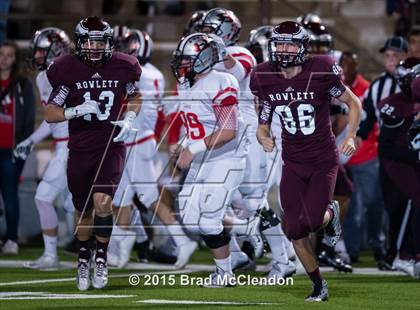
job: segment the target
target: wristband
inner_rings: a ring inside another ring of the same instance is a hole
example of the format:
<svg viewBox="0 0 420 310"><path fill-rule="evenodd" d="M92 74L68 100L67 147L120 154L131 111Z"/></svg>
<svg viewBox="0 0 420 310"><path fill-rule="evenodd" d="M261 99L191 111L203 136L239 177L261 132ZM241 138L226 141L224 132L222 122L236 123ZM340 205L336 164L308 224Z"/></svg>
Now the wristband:
<svg viewBox="0 0 420 310"><path fill-rule="evenodd" d="M68 108L64 109L64 116L66 120L69 120L76 117L77 113L76 108L74 107L70 107L72 108Z"/></svg>
<svg viewBox="0 0 420 310"><path fill-rule="evenodd" d="M204 139L195 142L188 146L189 151L194 155L198 154L199 153L203 152L207 150L207 147L204 141Z"/></svg>

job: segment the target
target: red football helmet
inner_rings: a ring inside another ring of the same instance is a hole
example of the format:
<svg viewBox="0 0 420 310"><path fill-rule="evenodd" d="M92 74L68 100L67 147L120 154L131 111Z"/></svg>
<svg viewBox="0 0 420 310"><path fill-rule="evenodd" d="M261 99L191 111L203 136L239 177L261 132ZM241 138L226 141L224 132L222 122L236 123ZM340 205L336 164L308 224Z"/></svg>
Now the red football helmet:
<svg viewBox="0 0 420 310"><path fill-rule="evenodd" d="M285 68L295 66L302 65L306 60L307 48L308 50L309 37L308 33L304 27L298 23L291 21L287 21L281 23L273 28L272 36L269 40L268 44L269 52L269 61L279 67ZM296 45L298 48L296 52L283 51L279 51L277 47L281 44L289 44Z"/></svg>
<svg viewBox="0 0 420 310"><path fill-rule="evenodd" d="M109 24L101 18L97 17L87 17L78 23L75 30L76 44L76 54L86 63L90 65L97 65L108 61L112 56L114 44L113 39L113 31Z"/></svg>

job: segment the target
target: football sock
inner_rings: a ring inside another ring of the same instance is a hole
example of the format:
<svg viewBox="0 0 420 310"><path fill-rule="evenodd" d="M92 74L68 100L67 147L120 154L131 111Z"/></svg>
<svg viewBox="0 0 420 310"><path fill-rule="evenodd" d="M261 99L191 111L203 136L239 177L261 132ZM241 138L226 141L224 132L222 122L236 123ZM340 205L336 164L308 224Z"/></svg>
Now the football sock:
<svg viewBox="0 0 420 310"><path fill-rule="evenodd" d="M107 253L108 243L110 242L101 242L98 240L96 240L96 260L97 258L101 258L106 261L107 261Z"/></svg>
<svg viewBox="0 0 420 310"><path fill-rule="evenodd" d="M310 272L307 272L307 273L311 280L314 284L316 286L322 286L322 283L323 279L320 272L319 267L317 267L314 271Z"/></svg>
<svg viewBox="0 0 420 310"><path fill-rule="evenodd" d="M178 222L179 221L175 221L175 223L166 226L174 241L177 246L181 246L191 241L190 240L185 234L181 226Z"/></svg>
<svg viewBox="0 0 420 310"><path fill-rule="evenodd" d="M138 209L135 209L133 213L133 216L131 224L135 227L134 228L136 235L136 243L143 243L147 241L148 240L148 236L141 220L140 213Z"/></svg>
<svg viewBox="0 0 420 310"><path fill-rule="evenodd" d="M287 264L288 262L288 257L287 252L286 245L283 238L281 229L280 228L280 224L275 226L267 229L262 232L264 235L270 247L272 254L272 258L276 261L281 263L282 264Z"/></svg>
<svg viewBox="0 0 420 310"><path fill-rule="evenodd" d="M233 273L232 271L231 262L231 258L230 254L227 258L221 259L214 259L216 266L223 270L225 272L229 273Z"/></svg>
<svg viewBox="0 0 420 310"><path fill-rule="evenodd" d="M56 257L57 255L57 236L49 236L45 234L43 234L44 245L45 249L44 250L44 254L47 255Z"/></svg>
<svg viewBox="0 0 420 310"><path fill-rule="evenodd" d="M91 253L89 247L89 240L83 241L78 240L79 247L79 251L78 258L81 259L85 260L89 260L91 256Z"/></svg>
<svg viewBox="0 0 420 310"><path fill-rule="evenodd" d="M238 243L237 242L235 235L231 234L231 238L229 244L229 248L231 253L238 252L242 251L241 250L241 248L240 248Z"/></svg>

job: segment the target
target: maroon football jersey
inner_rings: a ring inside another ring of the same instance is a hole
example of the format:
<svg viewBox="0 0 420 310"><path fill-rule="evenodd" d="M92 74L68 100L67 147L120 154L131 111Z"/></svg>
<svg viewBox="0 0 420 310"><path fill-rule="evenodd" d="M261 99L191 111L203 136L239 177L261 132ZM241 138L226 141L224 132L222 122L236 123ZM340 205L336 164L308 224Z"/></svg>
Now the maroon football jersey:
<svg viewBox="0 0 420 310"><path fill-rule="evenodd" d="M49 67L47 71L47 76L53 88L49 99L49 103L59 106L74 107L80 105L86 100L94 100L99 102L100 114L96 115L91 114L69 120L69 149L78 150L95 150L101 148L105 148L110 139L118 134L119 129L114 130L114 126L109 122L121 119L124 109L124 99L137 95L139 91L134 84L140 79L141 69L138 60L134 57L118 52L114 52L111 59L104 64L94 67L86 64L74 55L65 55L55 60Z"/></svg>
<svg viewBox="0 0 420 310"><path fill-rule="evenodd" d="M259 116L259 124L270 124L273 116L281 118L282 130L283 160L298 163L313 163L337 158L337 150L330 120L330 105L332 97L340 97L346 89L341 80L341 70L330 56L314 56L305 62L300 73L291 79L287 79L268 62L259 65L252 71L250 86L252 92L264 103ZM280 134L274 132L274 136Z"/></svg>
<svg viewBox="0 0 420 310"><path fill-rule="evenodd" d="M415 115L420 112L420 103L416 103L413 99L404 94L405 93L400 92L392 95L386 98L378 103L378 108L380 112L380 115L382 122L390 122L394 133L392 142L401 147L408 148L408 131L413 122Z"/></svg>

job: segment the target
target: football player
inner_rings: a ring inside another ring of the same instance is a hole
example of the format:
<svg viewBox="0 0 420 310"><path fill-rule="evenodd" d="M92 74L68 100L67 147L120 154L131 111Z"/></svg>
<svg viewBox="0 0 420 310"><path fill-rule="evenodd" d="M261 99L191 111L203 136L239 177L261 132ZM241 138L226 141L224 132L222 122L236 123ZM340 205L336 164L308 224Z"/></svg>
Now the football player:
<svg viewBox="0 0 420 310"><path fill-rule="evenodd" d="M263 104L259 115L258 140L266 152L272 152L275 147L275 140L270 131L270 124L273 117L280 117L282 126L282 157L284 162L280 190L280 199L284 212L283 219L286 235L292 240L296 253L313 283L313 291L305 300L310 301L323 301L328 299L328 290L326 281L322 277L308 235L322 228L326 229L328 243L333 247L339 239L341 232L338 203L331 201L338 168L338 153L331 127L330 117L330 101L333 96L346 103L349 108L349 133L338 149L348 157L355 152L354 139L359 123L361 104L358 98L341 83L341 71L329 56L315 56L307 58L309 34L300 24L288 20L274 27L272 37L269 41L269 62L257 65L251 75L251 89Z"/></svg>
<svg viewBox="0 0 420 310"><path fill-rule="evenodd" d="M25 264L25 267L40 269L56 269L59 265L57 251L58 219L56 211L54 208L54 202L61 194L65 199L65 209L69 230L72 235L74 231L73 217L74 209L68 189L67 183L66 172L68 152L67 146L68 138L68 122L49 124L44 120L32 135L17 145L14 151L14 156L24 159L28 156L33 147L51 134L55 142L55 152L53 158L49 163L37 188L35 196L35 203L39 214L44 244L44 254L36 260ZM36 82L40 95L42 105L45 106L51 93L52 88L47 78L46 71L47 67L58 57L69 53L70 45L70 40L66 33L60 29L52 27L48 27L35 32L31 42L32 57L31 62L32 67L36 68L39 72L36 78Z"/></svg>
<svg viewBox="0 0 420 310"><path fill-rule="evenodd" d="M125 157L125 147L123 143L133 128L133 122L140 108L141 100L136 84L140 78L141 70L139 62L135 57L113 51L113 36L112 29L106 21L97 17L88 17L78 23L75 30L75 55L66 55L53 62L47 70L47 76L53 88L45 112L46 122L55 123L69 120L69 155L67 171L68 183L75 207L76 235L79 242L78 264L76 281L79 290L87 290L90 285L90 271L91 253L88 243L93 231L96 239L96 251L92 281L93 288L104 288L108 283L107 248L113 225L112 198L122 175ZM127 104L122 103L127 99Z"/></svg>
<svg viewBox="0 0 420 310"><path fill-rule="evenodd" d="M232 74L238 81L240 89L238 100L238 107L246 127L246 137L249 142L247 158L247 168L241 185L239 189L241 196L234 198L234 205L244 208L251 216L255 216L262 211L271 217L275 217L273 211L268 207L267 196L267 157L256 139L258 120L254 104L254 97L249 88L250 72L256 64L256 60L249 50L237 45L241 28L241 24L238 18L232 11L221 8L216 8L207 12L203 18L199 30L215 36L222 52L220 56L223 61L215 66L216 70ZM286 246L282 238L284 234L278 221L272 221L273 225L263 231L272 251L274 262L272 275L287 276L295 272L295 265L288 260ZM249 233L248 224L237 222L232 228L232 234L243 235ZM241 255L240 249L234 244L234 240L232 237L232 248L234 255ZM250 238L258 238L258 235L251 235Z"/></svg>
<svg viewBox="0 0 420 310"><path fill-rule="evenodd" d="M178 248L178 258L174 268L183 268L187 263L191 255L197 247L197 243L192 241L187 237L168 206L159 198L158 179L153 160L156 152L156 140L154 135L160 102L164 91L164 79L162 73L149 62L153 46L152 40L146 32L135 29L131 29L126 35L123 42L124 49L127 54L134 56L138 59L142 70L142 77L136 84L142 95L142 112L134 121L134 126L140 130L140 134L134 132L126 139L127 155L126 164L122 178L113 200L115 207L120 207L118 217L118 226L114 227L115 238L119 248L119 254L117 266L123 268L129 261L131 250L134 244L135 236L121 226L129 226L129 222L123 220L130 219L130 208L132 199L135 194L146 208L151 208L168 230ZM144 240L138 240L145 243L147 237L139 216L135 215L136 222L132 223L136 227L137 233ZM128 213L127 216L121 213Z"/></svg>
<svg viewBox="0 0 420 310"><path fill-rule="evenodd" d="M394 260L394 266L403 271L416 278L420 278L420 190L420 152L418 146L408 143L407 135L416 118L420 112L420 103L416 95L418 96L420 81L420 59L416 58L408 58L400 62L396 69L395 74L398 83L402 91L392 95L379 102L378 106L382 123L379 138L381 142L378 151L383 160L385 170L401 192L405 194L411 201L414 210L413 211L411 224L408 229L410 229L413 237L413 246L412 257L402 257L401 252L399 257Z"/></svg>
<svg viewBox="0 0 420 310"><path fill-rule="evenodd" d="M177 158L177 164L180 169L189 169L181 192L178 197L180 213L183 223L188 231L193 234L199 234L211 250L216 264L216 272L211 275L210 287L218 287L233 284L234 276L232 271L229 247L230 235L224 227L223 222L227 207L231 202L233 193L238 187L242 179L245 168L245 141L242 137L244 130L243 122L238 116L238 92L239 88L237 80L230 74L213 70L214 65L219 61L219 47L214 38L202 33L196 33L183 38L179 43L173 57L172 70L179 83L180 114L186 130L186 137L174 151L172 155Z"/></svg>

